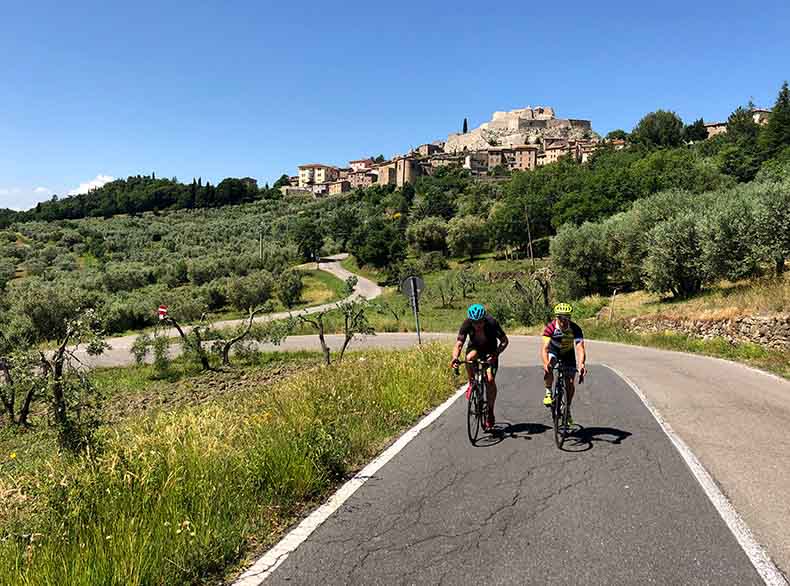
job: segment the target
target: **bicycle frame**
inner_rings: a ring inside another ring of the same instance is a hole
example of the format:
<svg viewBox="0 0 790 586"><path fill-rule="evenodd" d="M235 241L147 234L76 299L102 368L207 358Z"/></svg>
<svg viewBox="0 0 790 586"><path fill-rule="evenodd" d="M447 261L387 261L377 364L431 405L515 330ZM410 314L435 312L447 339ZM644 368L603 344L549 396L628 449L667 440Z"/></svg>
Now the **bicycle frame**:
<svg viewBox="0 0 790 586"><path fill-rule="evenodd" d="M552 407L551 407L554 430L555 442L557 446L560 450L568 434L568 415L569 411L568 406L567 370L559 357L553 367L556 372L554 384L552 390Z"/></svg>
<svg viewBox="0 0 790 586"><path fill-rule="evenodd" d="M469 398L467 409L467 428L470 441L475 446L481 426L483 427L484 420L487 414L487 381L485 375L486 370L490 365L485 361L478 358L472 361L459 361L458 363L472 366L473 375L471 380L472 386L471 396Z"/></svg>

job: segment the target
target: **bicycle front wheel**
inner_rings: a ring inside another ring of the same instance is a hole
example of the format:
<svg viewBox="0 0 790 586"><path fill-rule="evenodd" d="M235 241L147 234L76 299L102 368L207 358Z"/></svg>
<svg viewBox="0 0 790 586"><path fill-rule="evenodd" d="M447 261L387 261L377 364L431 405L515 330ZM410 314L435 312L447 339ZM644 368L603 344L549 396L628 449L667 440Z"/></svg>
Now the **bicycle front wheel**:
<svg viewBox="0 0 790 586"><path fill-rule="evenodd" d="M552 413L555 442L558 448L562 448L565 440L567 428L567 401L564 386L561 379L555 382L554 397L552 404Z"/></svg>
<svg viewBox="0 0 790 586"><path fill-rule="evenodd" d="M478 415L480 401L478 397L479 390L476 385L472 388L472 393L467 403L467 427L469 440L473 445L476 443L480 429L481 424L481 420Z"/></svg>

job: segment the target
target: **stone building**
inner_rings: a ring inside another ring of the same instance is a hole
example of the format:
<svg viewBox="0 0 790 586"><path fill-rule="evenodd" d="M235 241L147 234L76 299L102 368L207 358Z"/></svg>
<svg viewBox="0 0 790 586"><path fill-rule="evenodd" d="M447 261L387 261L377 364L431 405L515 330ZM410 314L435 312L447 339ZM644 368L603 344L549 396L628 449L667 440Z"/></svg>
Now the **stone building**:
<svg viewBox="0 0 790 586"><path fill-rule="evenodd" d="M314 195L311 189L296 187L298 186L281 186L279 189L281 193L284 197L303 197L308 196L312 197Z"/></svg>
<svg viewBox="0 0 790 586"><path fill-rule="evenodd" d="M769 117L770 119L771 110L768 109L754 108L751 111L754 122L759 125L766 125L768 122Z"/></svg>
<svg viewBox="0 0 790 586"><path fill-rule="evenodd" d="M316 198L324 196L328 194L329 182L324 182L322 183L317 183L310 186L310 189Z"/></svg>
<svg viewBox="0 0 790 586"><path fill-rule="evenodd" d="M383 163L376 167L378 174L377 183L381 185L396 185L396 164L392 161L387 163Z"/></svg>
<svg viewBox="0 0 790 586"><path fill-rule="evenodd" d="M338 168L328 165L314 163L299 166L299 187L305 187L316 184L325 183L336 180L339 174Z"/></svg>
<svg viewBox="0 0 790 586"><path fill-rule="evenodd" d="M704 123L707 133L707 137L710 138L717 135L722 134L727 132L727 122L714 122L710 123Z"/></svg>
<svg viewBox="0 0 790 586"><path fill-rule="evenodd" d="M444 147L445 152L474 152L489 149L493 147L514 147L540 143L545 135L555 136L566 140L586 138L594 136L589 120L556 118L552 107L520 108L509 112L494 112L490 121L482 124L466 134L460 133L449 135Z"/></svg>
<svg viewBox="0 0 790 586"><path fill-rule="evenodd" d="M568 155L572 153L570 146L566 143L557 143L543 150L542 156L537 156L537 165L540 166L557 162L560 158Z"/></svg>
<svg viewBox="0 0 790 586"><path fill-rule="evenodd" d="M349 161L349 165L353 173L372 169L375 165L374 161L370 158L366 158L368 159L364 159Z"/></svg>
<svg viewBox="0 0 790 586"><path fill-rule="evenodd" d="M485 151L478 151L480 152L471 153L464 156L463 168L469 170L474 175L478 175L485 174L488 170L488 153Z"/></svg>
<svg viewBox="0 0 790 586"><path fill-rule="evenodd" d="M424 157L428 157L442 151L442 148L434 144L423 144L416 149L416 153Z"/></svg>
<svg viewBox="0 0 790 586"><path fill-rule="evenodd" d="M512 150L512 157L508 161L508 165L511 170L517 170L521 171L534 169L537 165L538 147L533 145L527 145L523 146L515 147Z"/></svg>
<svg viewBox="0 0 790 586"><path fill-rule="evenodd" d="M375 183L377 178L373 172L366 170L362 170L360 171L349 173L348 179L352 189L368 188Z"/></svg>
<svg viewBox="0 0 790 586"><path fill-rule="evenodd" d="M413 183L416 178L423 174L422 171L422 167L414 157L406 157L398 158L395 162L396 167L395 174L395 183L397 187L401 187L407 183Z"/></svg>
<svg viewBox="0 0 790 586"><path fill-rule="evenodd" d="M328 195L337 195L351 190L351 183L346 180L342 180L338 181L328 182Z"/></svg>

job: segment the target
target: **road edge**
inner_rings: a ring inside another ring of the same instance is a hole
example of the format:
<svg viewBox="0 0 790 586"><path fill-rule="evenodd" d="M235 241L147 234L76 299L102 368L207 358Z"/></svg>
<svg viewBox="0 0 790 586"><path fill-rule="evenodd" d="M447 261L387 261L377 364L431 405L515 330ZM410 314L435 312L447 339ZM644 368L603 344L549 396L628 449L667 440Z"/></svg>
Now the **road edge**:
<svg viewBox="0 0 790 586"><path fill-rule="evenodd" d="M711 476L685 442L677 435L669 424L657 410L638 386L623 373L608 364L601 362L600 365L606 367L626 383L634 392L653 416L661 428L676 448L709 499L712 503L766 585L771 586L788 586L788 581L769 557L765 548L756 541L753 534L726 496L722 492Z"/></svg>
<svg viewBox="0 0 790 586"><path fill-rule="evenodd" d="M404 433L391 445L362 469L355 476L340 487L324 504L320 506L304 519L233 582L233 586L257 586L263 583L290 554L294 551L327 519L338 509L370 478L440 416L464 393L466 385L462 385L445 401L425 416L415 425Z"/></svg>

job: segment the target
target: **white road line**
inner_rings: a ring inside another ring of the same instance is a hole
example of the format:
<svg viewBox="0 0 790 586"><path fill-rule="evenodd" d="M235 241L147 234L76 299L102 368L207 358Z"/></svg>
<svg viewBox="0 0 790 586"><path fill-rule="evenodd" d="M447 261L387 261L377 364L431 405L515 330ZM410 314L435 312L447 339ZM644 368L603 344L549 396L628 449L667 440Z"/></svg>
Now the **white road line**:
<svg viewBox="0 0 790 586"><path fill-rule="evenodd" d="M432 423L458 399L464 392L466 385L462 385L454 394L405 433L387 449L347 482L324 504L319 507L292 530L279 542L262 556L258 561L238 578L233 586L258 586L303 542L355 492L382 467L398 453L424 429Z"/></svg>
<svg viewBox="0 0 790 586"><path fill-rule="evenodd" d="M674 431L669 424L650 402L638 386L625 375L608 364L600 363L609 369L629 385L654 417L662 429L676 447L694 476L698 481L707 495L767 586L789 586L787 581L779 570L771 560L762 546L758 544L748 527L727 498L721 491L711 476L686 444Z"/></svg>

